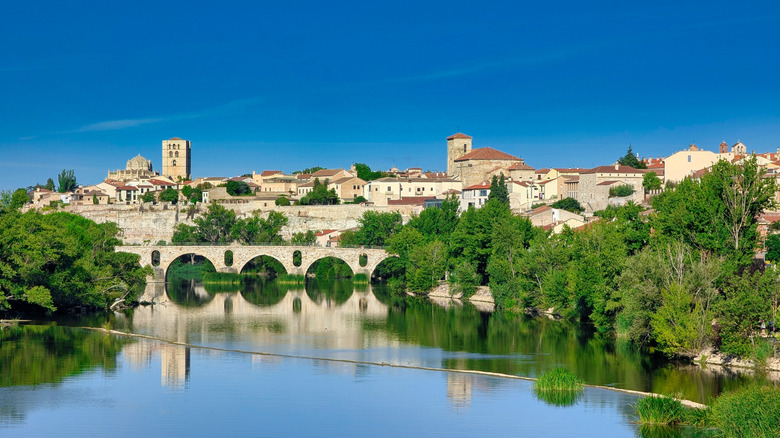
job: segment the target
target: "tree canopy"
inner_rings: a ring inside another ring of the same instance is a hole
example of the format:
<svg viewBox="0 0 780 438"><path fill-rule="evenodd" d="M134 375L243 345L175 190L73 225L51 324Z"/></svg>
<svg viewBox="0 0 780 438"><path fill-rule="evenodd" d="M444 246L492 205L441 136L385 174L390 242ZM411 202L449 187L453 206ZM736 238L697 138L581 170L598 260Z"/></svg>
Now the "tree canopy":
<svg viewBox="0 0 780 438"><path fill-rule="evenodd" d="M58 180L59 186L57 190L60 193L64 193L72 191L77 187L76 178L73 169L64 169L58 176Z"/></svg>
<svg viewBox="0 0 780 438"><path fill-rule="evenodd" d="M632 167L638 169L646 169L646 166L644 162L640 161L634 153L630 144L625 155L617 160L618 164Z"/></svg>

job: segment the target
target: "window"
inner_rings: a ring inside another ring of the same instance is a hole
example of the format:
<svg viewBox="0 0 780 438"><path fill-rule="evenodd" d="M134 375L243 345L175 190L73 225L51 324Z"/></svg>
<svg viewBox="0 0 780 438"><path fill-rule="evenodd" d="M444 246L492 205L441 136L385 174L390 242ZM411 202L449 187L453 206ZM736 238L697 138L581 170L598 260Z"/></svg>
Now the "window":
<svg viewBox="0 0 780 438"><path fill-rule="evenodd" d="M463 152L466 153L467 151L467 146L465 143L463 147Z"/></svg>
<svg viewBox="0 0 780 438"><path fill-rule="evenodd" d="M479 194L481 195L479 196L485 197L483 196L487 196L487 190L480 190Z"/></svg>
<svg viewBox="0 0 780 438"><path fill-rule="evenodd" d="M169 157L172 157L173 156L173 152L171 151L169 151Z"/></svg>
<svg viewBox="0 0 780 438"><path fill-rule="evenodd" d="M176 158L177 157L179 156L179 152L177 150L175 153Z"/></svg>
<svg viewBox="0 0 780 438"><path fill-rule="evenodd" d="M691 155L688 155L688 161L690 164L691 160Z"/></svg>
<svg viewBox="0 0 780 438"><path fill-rule="evenodd" d="M172 165L175 166L177 165L176 162L175 158L172 162Z"/></svg>

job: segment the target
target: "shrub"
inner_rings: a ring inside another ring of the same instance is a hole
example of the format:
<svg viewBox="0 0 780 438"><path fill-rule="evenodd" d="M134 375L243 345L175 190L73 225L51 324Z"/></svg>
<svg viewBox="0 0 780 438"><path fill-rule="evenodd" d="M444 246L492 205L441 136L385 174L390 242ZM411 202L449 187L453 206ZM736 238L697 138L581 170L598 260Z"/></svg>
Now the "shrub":
<svg viewBox="0 0 780 438"><path fill-rule="evenodd" d="M278 206L288 206L290 205L290 201L287 197L283 196L279 196L275 201L275 205Z"/></svg>
<svg viewBox="0 0 780 438"><path fill-rule="evenodd" d="M639 423L646 424L655 424L674 425L684 422L686 418L686 411L681 402L677 399L665 396L659 396L653 395L638 400L633 406L639 417Z"/></svg>
<svg viewBox="0 0 780 438"><path fill-rule="evenodd" d="M575 374L563 367L559 367L542 374L538 379L535 386L538 391L581 391L583 388L583 382Z"/></svg>
<svg viewBox="0 0 780 438"><path fill-rule="evenodd" d="M634 192L634 188L630 185L624 184L626 185L619 185L610 187L609 192L609 197L623 197L632 195Z"/></svg>
<svg viewBox="0 0 780 438"><path fill-rule="evenodd" d="M584 209L581 205L576 199L572 198L564 198L550 205L553 208L557 208L565 210L576 213L580 213L584 211Z"/></svg>

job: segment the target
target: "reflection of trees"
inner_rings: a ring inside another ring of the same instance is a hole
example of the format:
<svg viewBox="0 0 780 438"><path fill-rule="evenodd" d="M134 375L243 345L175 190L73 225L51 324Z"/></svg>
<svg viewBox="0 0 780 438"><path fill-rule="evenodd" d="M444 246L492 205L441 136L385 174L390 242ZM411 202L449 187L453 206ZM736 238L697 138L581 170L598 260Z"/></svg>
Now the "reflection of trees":
<svg viewBox="0 0 780 438"><path fill-rule="evenodd" d="M241 272L245 274L251 273L268 276L272 278L277 276L286 274L287 272L281 262L270 256L263 255L254 258L248 262L243 268Z"/></svg>
<svg viewBox="0 0 780 438"><path fill-rule="evenodd" d="M169 279L166 285L168 297L177 304L184 307L200 307L210 302L215 296L207 291L200 282L194 279Z"/></svg>
<svg viewBox="0 0 780 438"><path fill-rule="evenodd" d="M245 281L242 293L243 297L249 302L255 305L262 306L271 306L277 304L282 301L291 286L290 284L281 284L275 281L269 281L263 278L259 278L256 280Z"/></svg>
<svg viewBox="0 0 780 438"><path fill-rule="evenodd" d="M94 367L100 366L108 371L117 367L116 357L124 345L129 344L130 340L94 331L55 326L19 326L3 328L0 332L0 386L35 385L45 383L58 383L68 376L75 375Z"/></svg>
<svg viewBox="0 0 780 438"><path fill-rule="evenodd" d="M325 300L329 300L337 305L342 304L350 298L354 290L354 285L352 281L344 280L323 279L318 277L313 279L307 279L305 286L306 293L313 302L320 304Z"/></svg>

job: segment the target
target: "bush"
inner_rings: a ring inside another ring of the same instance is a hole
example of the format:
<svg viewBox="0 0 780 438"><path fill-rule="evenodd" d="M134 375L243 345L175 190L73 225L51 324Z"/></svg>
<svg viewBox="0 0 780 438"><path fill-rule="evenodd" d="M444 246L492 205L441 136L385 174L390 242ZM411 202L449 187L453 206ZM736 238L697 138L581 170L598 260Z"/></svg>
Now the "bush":
<svg viewBox="0 0 780 438"><path fill-rule="evenodd" d="M686 418L686 410L680 401L674 398L663 396L652 395L638 400L633 406L639 417L639 423L646 424L654 424L673 425L683 423Z"/></svg>
<svg viewBox="0 0 780 438"><path fill-rule="evenodd" d="M614 186L610 187L609 192L609 197L624 197L632 195L634 193L634 189L631 185L622 185Z"/></svg>
<svg viewBox="0 0 780 438"><path fill-rule="evenodd" d="M576 213L580 213L584 211L584 209L581 205L576 199L572 198L564 198L550 205L553 208L557 208L566 210L572 212Z"/></svg>
<svg viewBox="0 0 780 438"><path fill-rule="evenodd" d="M290 205L290 201L287 197L281 196L275 200L275 205L278 206L288 206Z"/></svg>
<svg viewBox="0 0 780 438"><path fill-rule="evenodd" d="M538 379L535 386L537 390L544 391L579 391L583 390L583 382L575 374L563 367L559 367L542 374Z"/></svg>
<svg viewBox="0 0 780 438"><path fill-rule="evenodd" d="M723 394L716 399L712 406L712 417L714 425L720 429L725 437L780 437L780 388L769 386L750 386L735 391Z"/></svg>

